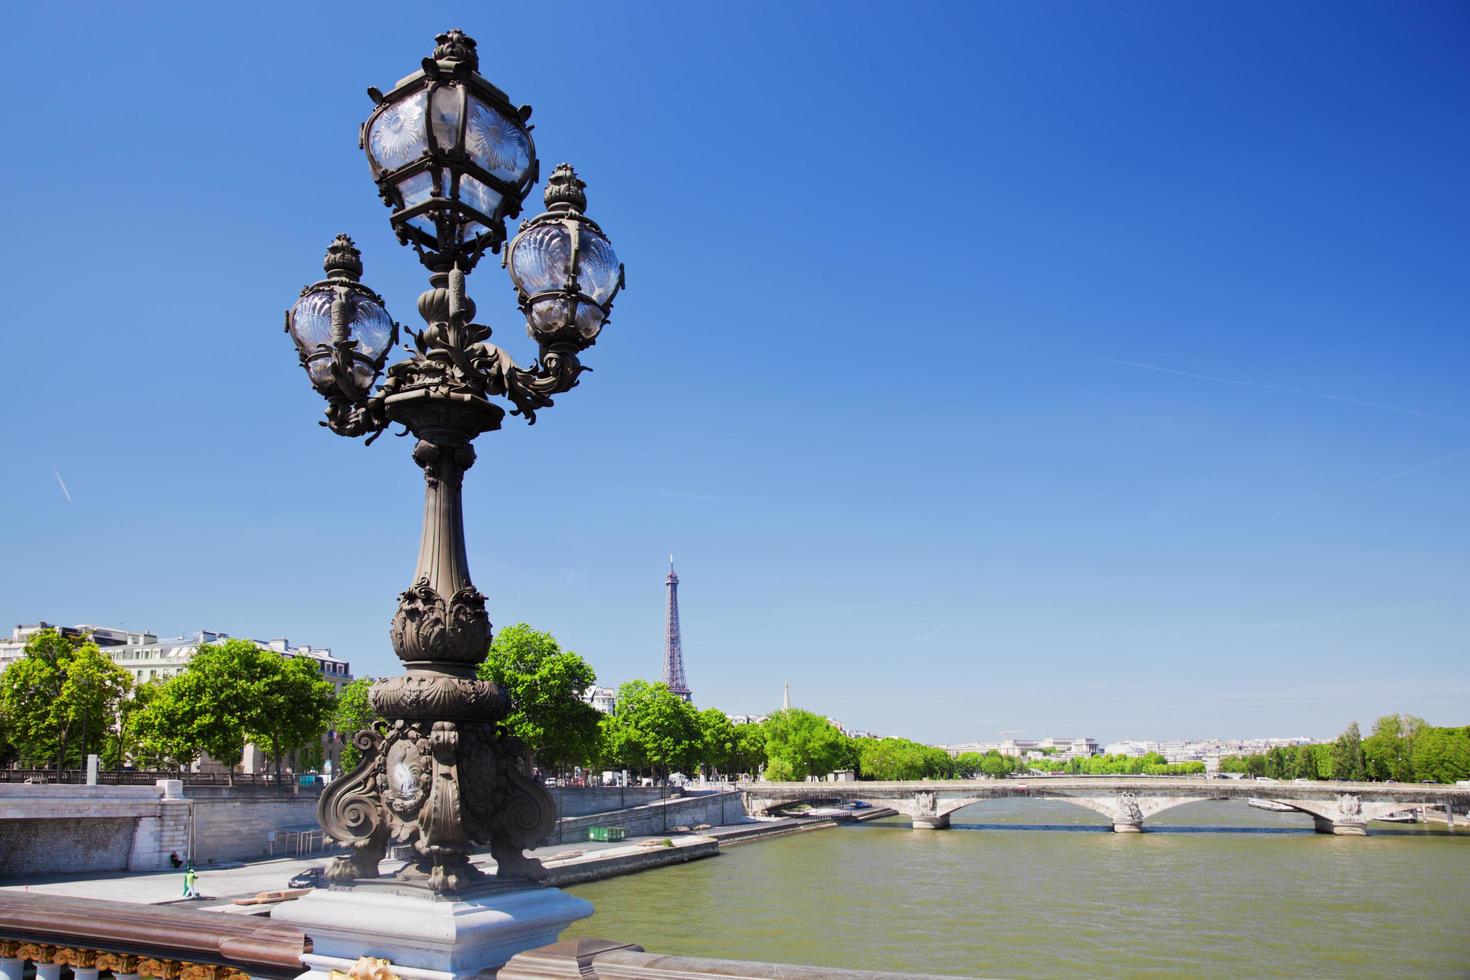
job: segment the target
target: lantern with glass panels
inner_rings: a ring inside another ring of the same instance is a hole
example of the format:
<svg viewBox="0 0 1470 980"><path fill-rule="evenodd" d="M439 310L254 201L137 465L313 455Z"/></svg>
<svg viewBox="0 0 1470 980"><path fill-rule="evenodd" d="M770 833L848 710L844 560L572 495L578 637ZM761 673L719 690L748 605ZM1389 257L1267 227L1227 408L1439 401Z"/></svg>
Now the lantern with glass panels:
<svg viewBox="0 0 1470 980"><path fill-rule="evenodd" d="M421 402L428 391L476 402L503 395L532 422L536 409L551 404L550 396L574 386L582 369L576 355L593 344L608 320L614 299L624 285L624 272L605 233L586 213L585 184L567 163L556 167L543 193L547 210L526 223L507 246L505 222L517 215L540 175L529 124L530 107L518 106L478 73L477 43L460 30L438 34L432 55L387 93L369 89L376 106L361 128L361 145L399 241L413 248L430 272L430 288L418 301L427 328L406 332L414 342L410 358L382 370L400 332L379 296L360 282L362 259L350 239L340 235L327 252L327 279L309 285L288 312L286 325L314 388L329 401L326 424L343 435L376 434L396 417L390 404L414 391ZM471 323L475 306L465 293L464 282L486 252L502 252L529 333L539 346L537 364L521 368L501 349L488 343L490 328ZM487 409L479 408L481 429L486 428Z"/></svg>

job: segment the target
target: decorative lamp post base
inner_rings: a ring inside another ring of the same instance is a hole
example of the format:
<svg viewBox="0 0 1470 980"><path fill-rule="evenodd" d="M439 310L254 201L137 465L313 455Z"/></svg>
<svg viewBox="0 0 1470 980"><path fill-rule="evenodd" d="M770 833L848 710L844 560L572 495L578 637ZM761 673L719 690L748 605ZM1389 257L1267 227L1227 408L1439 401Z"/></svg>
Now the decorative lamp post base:
<svg viewBox="0 0 1470 980"><path fill-rule="evenodd" d="M342 889L320 889L273 909L271 919L301 927L312 938L313 952L303 958L308 970L298 980L327 980L333 970L345 973L363 956L388 960L395 975L410 980L459 980L497 969L518 953L551 944L569 924L593 914L592 904L554 888L524 883L495 881L451 895L437 895L384 880Z"/></svg>

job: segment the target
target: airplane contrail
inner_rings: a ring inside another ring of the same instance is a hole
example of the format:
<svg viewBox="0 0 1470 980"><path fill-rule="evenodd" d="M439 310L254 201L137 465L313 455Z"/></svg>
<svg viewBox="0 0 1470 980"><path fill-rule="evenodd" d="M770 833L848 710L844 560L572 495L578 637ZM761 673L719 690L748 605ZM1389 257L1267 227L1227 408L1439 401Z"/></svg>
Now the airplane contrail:
<svg viewBox="0 0 1470 980"><path fill-rule="evenodd" d="M1299 395L1334 401L1419 417L1466 424L1467 420L1423 411L1416 409L1310 390L1247 380L1227 378L1197 373L1151 364L1122 359L1089 355L1102 362L1148 370L1216 383L1255 388Z"/></svg>
<svg viewBox="0 0 1470 980"><path fill-rule="evenodd" d="M68 503L72 501L70 493L57 468L53 466L53 472L55 475L59 485Z"/></svg>
<svg viewBox="0 0 1470 980"><path fill-rule="evenodd" d="M1465 448L1382 478L1376 480L1365 485L1362 489L1369 489L1416 474L1424 470L1466 455L1470 453L1470 448Z"/></svg>

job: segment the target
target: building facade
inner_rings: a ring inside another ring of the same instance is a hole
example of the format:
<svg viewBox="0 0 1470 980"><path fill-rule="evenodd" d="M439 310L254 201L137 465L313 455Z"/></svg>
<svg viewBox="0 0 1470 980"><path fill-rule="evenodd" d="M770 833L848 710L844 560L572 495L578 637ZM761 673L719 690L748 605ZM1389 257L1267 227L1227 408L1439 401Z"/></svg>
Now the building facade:
<svg viewBox="0 0 1470 980"><path fill-rule="evenodd" d="M611 688L606 688L593 685L583 692L583 700L599 711L605 714L610 713L614 710L617 702L616 691Z"/></svg>
<svg viewBox="0 0 1470 980"><path fill-rule="evenodd" d="M1040 758L1047 757L1063 761L1073 758L1085 758L1099 753L1099 744L1094 738L1059 738L1050 737L1041 739L1026 739L1008 738L994 742L969 742L941 746L953 757L967 753L983 754L990 751L997 751L1002 755L1018 758Z"/></svg>
<svg viewBox="0 0 1470 980"><path fill-rule="evenodd" d="M82 624L71 626L54 626L43 621L35 624L17 625L8 641L0 641L0 672L24 656L25 644L40 631L51 629L72 640L90 638L106 656L132 676L135 685L171 678L180 672L201 646L233 638L226 632L201 630L190 636L161 638L148 630L139 632ZM287 658L305 658L315 663L338 694L353 678L349 663L334 656L329 648L290 644L286 638L275 638L267 641L249 640L258 646ZM247 746L242 764L244 773L266 771L266 754L254 744ZM322 758L337 768L341 739L330 730L322 739ZM212 764L206 759L195 765L208 769Z"/></svg>

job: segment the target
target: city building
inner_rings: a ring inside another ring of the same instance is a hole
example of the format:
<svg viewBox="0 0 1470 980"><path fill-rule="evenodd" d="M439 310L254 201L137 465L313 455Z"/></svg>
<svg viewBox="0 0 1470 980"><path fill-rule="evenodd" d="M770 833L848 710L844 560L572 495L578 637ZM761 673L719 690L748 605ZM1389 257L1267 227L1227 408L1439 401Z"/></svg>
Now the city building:
<svg viewBox="0 0 1470 980"><path fill-rule="evenodd" d="M201 646L232 638L229 633L201 630L190 636L162 638L149 631L138 632L81 624L73 626L55 626L42 622L14 627L10 641L0 641L0 672L23 656L26 643L37 633L50 628L71 639L90 637L103 653L131 675L136 685L177 676ZM258 646L288 658L306 658L315 663L337 692L353 680L349 663L333 656L330 649L305 645L292 646L284 637L265 641L251 640ZM246 773L266 770L266 757L261 749L252 744L246 747L241 767ZM341 740L337 733L329 731L322 738L322 757L336 768ZM204 759L197 767L208 768L213 764Z"/></svg>
<svg viewBox="0 0 1470 980"><path fill-rule="evenodd" d="M616 690L607 688L592 685L583 692L583 700L602 713L611 713L617 704Z"/></svg>
<svg viewBox="0 0 1470 980"><path fill-rule="evenodd" d="M1063 761L1075 758L1085 758L1099 753L1099 743L1093 738L1068 738L1020 739L1009 737L993 742L967 742L941 746L953 757L968 753L984 754L991 751L1017 758L1051 758Z"/></svg>
<svg viewBox="0 0 1470 980"><path fill-rule="evenodd" d="M1301 736L1286 738L1223 739L1123 740L1107 744L1103 752L1110 755L1142 756L1153 752L1162 755L1169 763L1195 761L1205 762L1207 771L1217 771L1220 759L1230 756L1244 756L1262 754L1273 748L1293 748L1300 745L1316 744L1319 740Z"/></svg>
<svg viewBox="0 0 1470 980"><path fill-rule="evenodd" d="M200 646L232 638L228 633L202 630L189 637L162 638L148 631L136 632L88 625L54 626L44 622L15 626L10 641L0 641L0 671L23 656L26 643L37 633L50 628L71 639L90 637L103 653L132 675L136 684L177 675ZM252 641L262 648L274 651L287 658L304 657L316 663L338 691L353 679L348 663L333 656L330 649L305 645L293 646L284 637L263 641Z"/></svg>

